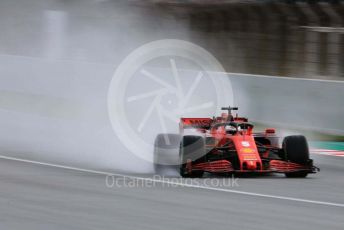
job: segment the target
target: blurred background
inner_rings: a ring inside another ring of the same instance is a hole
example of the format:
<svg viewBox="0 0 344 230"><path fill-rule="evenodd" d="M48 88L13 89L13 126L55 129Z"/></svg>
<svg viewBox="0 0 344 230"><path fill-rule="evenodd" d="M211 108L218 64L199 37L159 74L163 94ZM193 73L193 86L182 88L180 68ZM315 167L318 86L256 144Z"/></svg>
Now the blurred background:
<svg viewBox="0 0 344 230"><path fill-rule="evenodd" d="M1 3L1 29L0 46L1 54L35 57L46 57L51 59L87 61L116 64L133 49L140 45L150 41L165 38L175 38L188 40L205 48L218 58L228 72L234 72L269 75L342 80L343 76L344 24L343 2L339 1L270 1L264 0L248 1L216 0L218 1L196 0L173 1L165 0L146 1L100 0L73 0L69 1L57 0L41 1L5 0Z"/></svg>
<svg viewBox="0 0 344 230"><path fill-rule="evenodd" d="M343 21L344 15L342 1L266 1L262 0L252 1L223 1L157 1L165 13L186 26L192 34L192 39L213 52L229 72L310 78L331 79L343 80L344 46Z"/></svg>

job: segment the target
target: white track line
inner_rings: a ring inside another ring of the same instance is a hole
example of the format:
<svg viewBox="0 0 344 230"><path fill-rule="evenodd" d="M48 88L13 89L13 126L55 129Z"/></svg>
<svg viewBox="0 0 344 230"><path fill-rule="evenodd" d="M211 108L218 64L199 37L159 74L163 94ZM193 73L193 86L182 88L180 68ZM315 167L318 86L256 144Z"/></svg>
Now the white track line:
<svg viewBox="0 0 344 230"><path fill-rule="evenodd" d="M344 151L333 150L321 149L312 149L310 152L313 154L323 155L332 156L340 157L344 157Z"/></svg>
<svg viewBox="0 0 344 230"><path fill-rule="evenodd" d="M55 164L41 162L17 158L5 156L0 155L0 159L3 159L28 163L64 169L90 173L103 175L110 176L115 176L128 178L137 180L141 180L145 181L154 182L179 186L183 187L194 188L202 189L221 192L251 196L267 198L274 199L291 201L298 202L313 204L338 207L344 208L344 203L337 203L321 201L305 199L291 197L283 196L271 195L259 193L249 192L227 189L212 187L183 183L179 182L162 180L151 178L140 177L128 175L109 172L93 170L84 169L75 167L72 167Z"/></svg>

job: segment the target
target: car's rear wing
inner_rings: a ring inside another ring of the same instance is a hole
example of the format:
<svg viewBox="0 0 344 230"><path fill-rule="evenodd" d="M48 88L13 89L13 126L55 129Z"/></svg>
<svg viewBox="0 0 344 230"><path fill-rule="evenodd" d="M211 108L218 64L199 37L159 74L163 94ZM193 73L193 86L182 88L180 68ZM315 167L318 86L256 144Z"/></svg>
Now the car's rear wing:
<svg viewBox="0 0 344 230"><path fill-rule="evenodd" d="M192 128L201 129L209 129L213 120L214 119L208 118L181 118L180 124L180 128L183 129L188 129Z"/></svg>

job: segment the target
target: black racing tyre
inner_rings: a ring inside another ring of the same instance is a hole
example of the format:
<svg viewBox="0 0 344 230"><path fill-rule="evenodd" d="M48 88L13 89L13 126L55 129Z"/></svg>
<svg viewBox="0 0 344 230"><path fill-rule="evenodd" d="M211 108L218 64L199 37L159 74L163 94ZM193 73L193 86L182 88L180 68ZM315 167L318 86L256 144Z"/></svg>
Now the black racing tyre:
<svg viewBox="0 0 344 230"><path fill-rule="evenodd" d="M164 174L165 169L168 168L175 167L179 164L178 159L178 153L181 137L179 134L158 134L155 140L154 145L154 169L156 173L160 174Z"/></svg>
<svg viewBox="0 0 344 230"><path fill-rule="evenodd" d="M306 137L305 137L301 135L292 135L294 136L289 136L285 137L282 144L285 155L286 160L287 160L295 163L307 165L310 159L309 156L309 150L307 141ZM286 177L295 178L303 178L307 176L309 172L294 172L292 173L285 173Z"/></svg>
<svg viewBox="0 0 344 230"><path fill-rule="evenodd" d="M287 173L284 175L288 178L303 178L307 177L308 173L309 172L295 172L291 173Z"/></svg>
<svg viewBox="0 0 344 230"><path fill-rule="evenodd" d="M203 171L193 171L190 173L188 173L186 167L188 159L192 161L192 164L197 163L203 162L205 157L205 140L203 137L199 136L194 136L190 135L188 136L183 136L180 146L180 175L183 177L189 177L193 178L198 177L202 177L204 173Z"/></svg>

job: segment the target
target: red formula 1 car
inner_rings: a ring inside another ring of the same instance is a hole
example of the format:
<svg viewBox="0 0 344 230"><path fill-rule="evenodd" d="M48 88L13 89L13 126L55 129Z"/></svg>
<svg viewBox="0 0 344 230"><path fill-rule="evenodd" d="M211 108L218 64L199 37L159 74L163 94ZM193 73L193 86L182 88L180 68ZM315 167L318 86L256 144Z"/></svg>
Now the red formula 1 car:
<svg viewBox="0 0 344 230"><path fill-rule="evenodd" d="M299 135L285 137L281 147L279 147L279 139L276 135L274 129L267 129L262 133L254 133L252 124L248 123L248 119L243 117L232 116L232 111L239 109L236 107L227 107L221 109L228 111L219 117L209 118L181 118L180 126L181 138L179 156L180 163L179 165L181 177L202 177L204 172L217 173L283 173L288 177L305 177L310 173L315 173L319 169L313 166L313 162L309 157L309 152L306 137Z"/></svg>

